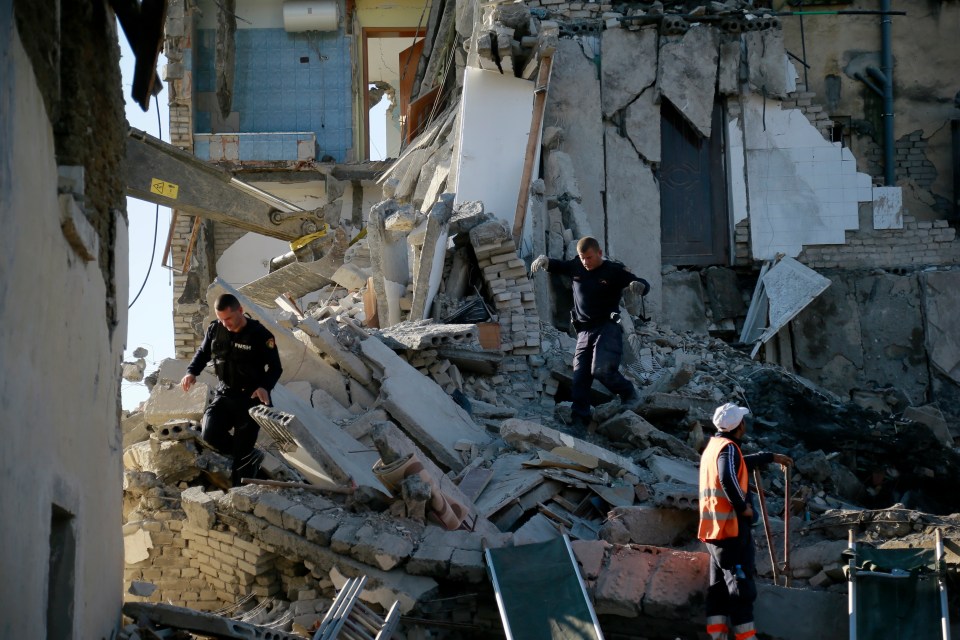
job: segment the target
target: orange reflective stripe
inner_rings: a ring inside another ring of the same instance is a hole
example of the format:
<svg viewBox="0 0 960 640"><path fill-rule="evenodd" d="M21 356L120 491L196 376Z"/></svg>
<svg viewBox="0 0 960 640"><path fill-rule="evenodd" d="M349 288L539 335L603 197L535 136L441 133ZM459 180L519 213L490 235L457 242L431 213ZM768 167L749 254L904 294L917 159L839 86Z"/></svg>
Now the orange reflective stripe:
<svg viewBox="0 0 960 640"><path fill-rule="evenodd" d="M756 637L756 629L751 629L744 632L735 634L735 640L746 640L749 638Z"/></svg>
<svg viewBox="0 0 960 640"><path fill-rule="evenodd" d="M716 633L724 633L729 632L729 628L727 624L707 624L706 629L707 633L711 634Z"/></svg>

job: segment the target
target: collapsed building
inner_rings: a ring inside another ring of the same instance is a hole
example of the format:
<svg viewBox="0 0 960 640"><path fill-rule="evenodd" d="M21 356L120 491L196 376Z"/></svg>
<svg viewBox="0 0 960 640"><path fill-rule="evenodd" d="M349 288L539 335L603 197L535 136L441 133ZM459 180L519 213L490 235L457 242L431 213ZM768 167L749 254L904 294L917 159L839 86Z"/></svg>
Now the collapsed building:
<svg viewBox="0 0 960 640"><path fill-rule="evenodd" d="M776 473L764 478L773 531L760 574L794 586L762 585L757 624L769 637L843 637L847 586L841 554L852 526L858 538L889 548L932 545L932 533L952 530L956 370L952 284L959 255L943 202L918 193L934 185L917 153L863 143L869 162L851 152L851 138L880 135L830 118L798 77L786 46L789 14L729 2L706 7L546 3L479 5L434 2L419 52L402 51L399 108L404 117L394 162L355 164L369 132L358 125L353 145L332 151L315 131L316 149L298 139L296 159L256 151L255 139L283 136L256 130L258 81L225 83L209 46L231 16L202 2L203 15L174 3L166 49L172 64L174 143L299 207L276 218L302 221L303 240L260 260L270 273L246 278L255 240L199 218L174 221L169 249L183 265L174 302L178 358L151 375L151 400L125 420L127 583L151 582L156 590L144 599L221 612L268 628L311 633L352 579L366 577L362 600L384 616L399 608L402 632L414 637L487 637L500 631L482 551L568 536L606 635L657 637L695 636L699 628L707 559L696 542L697 462L714 406L734 398L754 412L754 446L794 456L793 492ZM187 398L176 385L208 319L209 299L222 292L236 293L245 309L275 332L285 366L272 409L255 410L273 484L218 490L224 463L198 441L196 425L208 400L202 386ZM595 429L585 437L568 429L571 339L567 334L568 282L527 272L532 257L571 258L580 235L598 237L607 254L652 281L651 296L624 300L625 370L646 398L634 414L596 385ZM367 66L371 16L360 2L346 12L343 31L299 40L291 16L283 15L285 45L323 56L351 33L365 45L356 62ZM252 14L236 54L277 32L281 18ZM822 622L810 630L783 611L784 604ZM787 537L794 553L787 568L774 557ZM212 106L233 92L235 111Z"/></svg>
<svg viewBox="0 0 960 640"><path fill-rule="evenodd" d="M763 585L757 623L773 637L819 637L843 626L846 584L839 555L851 526L860 539L891 547L930 545L933 530L952 534L956 377L955 234L945 188L944 129L926 128L953 115L947 88L928 81L917 91L890 96L889 49L839 62L823 51L803 61L832 111L849 107L852 81L864 116L828 117L788 62L791 16L744 4L432 3L420 48L397 54L411 68L393 83L369 76L373 33L417 34L418 5L398 18L364 2L327 5L301 30L286 3L169 2L165 21L173 145L274 197L264 219L237 225L239 205L211 220L165 191L178 214L169 238L176 285L177 359L150 376L151 399L124 420L122 448L112 414L116 385L98 373L83 386L61 369L52 379L86 409L80 413L44 402L39 417L23 399L58 352L59 342L27 355L30 323L4 303L3 363L43 363L3 385L5 404L23 424L4 466L42 488L3 498L3 512L27 517L2 559L31 577L19 593L5 586L4 601L30 613L27 628L106 638L115 624L119 585L99 591L97 576L119 579L118 531L106 526L120 510L120 488L107 477L124 460L122 515L130 638L150 628L140 598L226 613L270 634L308 633L352 578L366 577L361 598L378 617L400 610L404 634L488 637L500 629L482 550L568 535L608 637L692 637L698 630L706 561L694 539L697 451L714 405L731 398L751 404L758 444L798 459L791 496L775 474L765 478L777 549L792 532L791 589ZM60 352L98 372L119 358L125 225L117 199L122 173L115 77L104 75L74 111L59 94L78 85L75 68L43 52L91 48L64 31L63 41L4 39L18 120L27 120L2 164L39 154L44 171L19 178L13 212L67 267L46 273L43 287L28 286L20 239L10 235L4 301L19 295L45 309L40 293L68 290L85 324L70 324ZM199 442L196 431L213 379L186 396L175 387L209 317L208 295L230 289L277 335L287 372L270 410L258 412L272 484L223 490L224 460ZM597 387L596 431L582 438L566 431L571 340L565 333L566 284L526 276L531 256L572 257L571 242L584 233L598 236L608 254L653 282L647 301L627 300L625 368L646 396L638 413L624 412ZM397 161L365 163L367 78L396 89L405 129L393 132ZM894 114L869 93L879 81L884 99L925 103L938 114L899 137L886 133ZM5 34L59 32L17 2L0 15ZM98 3L82 3L74 17L97 46L114 36ZM77 420L94 426L99 438L64 437L51 459L38 445ZM44 226L23 214L32 191L58 194L42 206ZM94 113L107 114L110 138L88 144ZM21 133L50 131L37 153ZM955 20L955 6L939 2L939 25ZM816 629L787 616L790 610L821 622ZM758 349L763 365L729 345ZM760 568L766 578L781 569L773 559ZM64 328L51 312L49 334ZM246 233L253 225L274 244Z"/></svg>

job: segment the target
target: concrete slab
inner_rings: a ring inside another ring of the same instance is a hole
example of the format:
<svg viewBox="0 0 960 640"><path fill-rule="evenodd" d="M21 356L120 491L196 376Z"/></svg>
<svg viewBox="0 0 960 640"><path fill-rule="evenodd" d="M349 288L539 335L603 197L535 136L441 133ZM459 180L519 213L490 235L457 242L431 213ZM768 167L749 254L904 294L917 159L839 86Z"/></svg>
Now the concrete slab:
<svg viewBox="0 0 960 640"><path fill-rule="evenodd" d="M493 476L481 494L475 501L479 513L485 517L490 517L508 504L529 492L544 482L544 476L537 470L523 467L522 463L532 459L529 454L503 454L496 458L491 466Z"/></svg>
<svg viewBox="0 0 960 640"><path fill-rule="evenodd" d="M207 385L198 383L193 386L189 392L184 392L178 384L168 384L156 384L144 406L143 416L147 424L151 426L161 425L170 420L179 419L200 420L207 406L210 389Z"/></svg>
<svg viewBox="0 0 960 640"><path fill-rule="evenodd" d="M930 381L927 359L923 342L924 321L918 276L900 276L885 273L877 275L866 275L856 280L855 288L860 312L861 333L871 339L863 341L864 355L863 376L865 380L878 380L891 381L906 394L912 404L919 405L925 402Z"/></svg>
<svg viewBox="0 0 960 640"><path fill-rule="evenodd" d="M662 301L660 317L660 324L668 327L679 334L686 330L701 334L706 334L709 326L706 317L706 309L703 290L699 273L692 271L675 271L663 276L662 281Z"/></svg>
<svg viewBox="0 0 960 640"><path fill-rule="evenodd" d="M326 472L335 483L341 486L351 486L384 496L390 495L368 466L359 464L352 452L364 449L363 445L335 424L278 384L272 393L273 407L260 406L251 410L251 416L277 440L285 458L296 451L289 451L289 438L276 438L275 432L278 425L294 439L296 445L300 447L321 465L320 472Z"/></svg>
<svg viewBox="0 0 960 640"><path fill-rule="evenodd" d="M482 448L493 440L486 431L474 423L468 414L461 408L434 382L420 373L378 339L371 337L360 342L361 354L380 371L381 379L380 399L384 407L413 439L440 463L450 469L459 471L465 465L456 444L460 441L472 442Z"/></svg>
<svg viewBox="0 0 960 640"><path fill-rule="evenodd" d="M723 319L734 319L745 314L747 310L742 294L738 286L736 273L729 268L713 266L705 270L704 275L707 297L714 322L718 322Z"/></svg>
<svg viewBox="0 0 960 640"><path fill-rule="evenodd" d="M699 471L697 465L689 461L683 461L658 455L654 455L647 458L646 463L647 467L656 475L661 482L677 482L695 486L699 486Z"/></svg>
<svg viewBox="0 0 960 640"><path fill-rule="evenodd" d="M656 92L652 89L647 89L627 107L624 120L624 128L628 137L641 157L648 162L661 162L661 138L660 107L656 100ZM659 208L650 206L658 212ZM608 164L607 171L611 169Z"/></svg>
<svg viewBox="0 0 960 640"><path fill-rule="evenodd" d="M616 507L608 513L607 518L600 533L601 538L613 543L623 544L632 543L662 546L674 546L695 538L700 517L696 511L676 509L660 508L648 505L638 505L627 507ZM620 537L621 529L626 535L626 540Z"/></svg>
<svg viewBox="0 0 960 640"><path fill-rule="evenodd" d="M295 299L318 290L331 283L336 267L331 271L326 264L319 261L312 262L294 262L247 284L238 289L250 300L262 307L272 309L277 308L276 299L279 295L289 292Z"/></svg>
<svg viewBox="0 0 960 640"><path fill-rule="evenodd" d="M960 271L940 271L921 274L920 281L923 293L924 331L926 338L926 346L931 364L938 370L955 382L960 383L960 297L955 293L960 290Z"/></svg>
<svg viewBox="0 0 960 640"><path fill-rule="evenodd" d="M647 313L659 316L662 287L661 280L660 197L659 188L648 165L641 160L629 140L619 135L615 127L609 126L605 129L607 214L610 220L617 220L617 233L611 235L605 248L605 255L624 264L630 271L650 282L651 289L646 298Z"/></svg>
<svg viewBox="0 0 960 640"><path fill-rule="evenodd" d="M739 35L736 39L720 43L718 79L717 79L718 93L725 96L738 94L740 89L739 82L739 76L741 56L741 45Z"/></svg>
<svg viewBox="0 0 960 640"><path fill-rule="evenodd" d="M554 57L544 119L544 127L555 126L565 130L559 149L573 158L573 167L581 194L581 202L589 217L590 234L600 238L605 237L605 221L602 192L605 188L602 114L600 101L601 89L594 60L594 52L599 50L599 43L595 36L583 36L576 39L560 38ZM546 195L556 195L555 186L547 176Z"/></svg>
<svg viewBox="0 0 960 640"><path fill-rule="evenodd" d="M763 274L761 280L767 300L767 327L760 335L759 342L755 345L751 356L755 355L762 344L771 339L813 300L831 285L831 281L791 257L782 257L779 261Z"/></svg>
<svg viewBox="0 0 960 640"><path fill-rule="evenodd" d="M414 289L411 310L408 318L415 320L426 319L429 315L433 300L439 290L442 279L447 244L449 237L449 221L453 213L452 198L441 198L430 209L427 219L426 232L413 280Z"/></svg>
<svg viewBox="0 0 960 640"><path fill-rule="evenodd" d="M602 110L604 117L608 118L629 104L645 89L654 85L657 75L657 57L658 29L654 26L649 26L636 31L624 29L608 29L603 32L601 40L602 55L600 72L601 76ZM655 124L659 129L659 118Z"/></svg>
<svg viewBox="0 0 960 640"><path fill-rule="evenodd" d="M839 393L847 393L852 385L862 380L863 354L860 309L856 299L854 278L845 274L836 274L830 287L818 296L791 321L793 344L793 355L796 372L816 383Z"/></svg>
<svg viewBox="0 0 960 640"><path fill-rule="evenodd" d="M641 471L630 459L612 452L604 448L548 427L529 421L512 418L501 423L500 436L508 443L522 451L534 448L550 451L558 447L569 447L598 459L600 467L615 476L630 473L640 477Z"/></svg>
<svg viewBox="0 0 960 640"><path fill-rule="evenodd" d="M705 138L710 138L719 55L719 32L711 26L702 24L693 26L681 37L665 37L660 39L659 68L657 80L657 89L661 96L669 100L692 126Z"/></svg>
<svg viewBox="0 0 960 640"><path fill-rule="evenodd" d="M786 51L784 44L783 29L765 29L767 30L746 32L742 36L747 56L748 76L748 82L754 91L761 94L765 93L769 97L786 98L792 84L793 78L787 79Z"/></svg>

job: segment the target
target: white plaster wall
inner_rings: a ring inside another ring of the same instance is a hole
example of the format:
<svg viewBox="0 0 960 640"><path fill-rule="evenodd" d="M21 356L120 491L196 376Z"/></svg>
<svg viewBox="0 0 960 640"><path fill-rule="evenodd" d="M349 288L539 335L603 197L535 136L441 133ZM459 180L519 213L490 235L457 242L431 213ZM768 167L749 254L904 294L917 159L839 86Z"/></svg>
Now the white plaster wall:
<svg viewBox="0 0 960 640"><path fill-rule="evenodd" d="M223 252L216 265L216 272L220 278L234 287L238 288L268 274L270 259L287 253L291 250L288 242L250 232L248 232Z"/></svg>
<svg viewBox="0 0 960 640"><path fill-rule="evenodd" d="M121 324L110 332L105 316L106 290L99 264L79 261L61 233L53 134L32 70L15 29L0 28L0 83L0 218L5 224L0 240L0 395L3 442L0 453L0 638L45 638L51 513L54 502L72 513L76 548L73 638L110 638L118 625L122 601L123 551L121 536L121 444L119 425L119 367L126 330L127 286L127 227L119 223L115 256Z"/></svg>
<svg viewBox="0 0 960 640"><path fill-rule="evenodd" d="M455 204L477 200L482 201L487 212L513 225L521 180L527 140L532 116L534 82L468 66L465 71L460 123L460 141L452 162L458 165L456 172L457 179Z"/></svg>
<svg viewBox="0 0 960 640"><path fill-rule="evenodd" d="M845 244L845 231L858 229L858 202L872 202L871 176L856 171L856 162L850 150L825 140L799 110L781 109L778 103L759 96L747 96L743 101L744 150L753 258L761 260L773 259L779 252L791 257L797 256L804 245Z"/></svg>

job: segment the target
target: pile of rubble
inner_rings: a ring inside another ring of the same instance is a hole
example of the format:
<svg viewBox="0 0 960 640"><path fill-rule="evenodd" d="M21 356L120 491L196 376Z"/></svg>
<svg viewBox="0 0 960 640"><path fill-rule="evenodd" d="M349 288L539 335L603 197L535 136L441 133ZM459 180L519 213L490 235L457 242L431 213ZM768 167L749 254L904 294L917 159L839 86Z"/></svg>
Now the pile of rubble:
<svg viewBox="0 0 960 640"><path fill-rule="evenodd" d="M726 399L746 403L753 411L752 442L745 449L784 452L796 460L786 521L784 479L773 470L763 474L774 549L781 550L786 527L791 529L790 586L812 588L824 610L845 606L841 555L851 526L863 540L890 545L927 545L934 528L952 530L960 521L948 513L959 512L953 432L933 407L876 411L887 390L848 403L777 367L760 364L718 339L642 326L626 339L634 358L624 369L644 392L645 403L628 413L598 385L595 421L589 433L573 433L567 426L572 338L544 326L536 353L518 357L479 346L477 325L405 322L380 330L362 328L348 313L332 316L333 298L303 314L282 314L280 322L226 285L217 282L210 295L233 291L246 309L275 333L285 375L273 393L273 407L254 410L265 455L262 483L227 489L229 461L205 447L196 430L215 380L205 372L188 395L176 385L187 363L167 360L151 378L151 399L124 419L126 580L135 593L144 581L156 587L150 594L128 598L217 612L255 626L308 636L349 579L365 575L368 583L361 597L372 610L385 613L396 603L405 637L489 637L500 625L482 549L542 541L568 534L602 623L612 629L639 616L671 638L697 632L707 561L696 539L698 450L712 431L708 417ZM760 534L760 575L771 579L774 568ZM773 637L789 637L773 620L765 629Z"/></svg>

